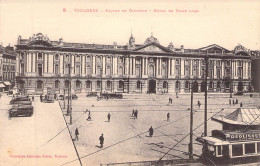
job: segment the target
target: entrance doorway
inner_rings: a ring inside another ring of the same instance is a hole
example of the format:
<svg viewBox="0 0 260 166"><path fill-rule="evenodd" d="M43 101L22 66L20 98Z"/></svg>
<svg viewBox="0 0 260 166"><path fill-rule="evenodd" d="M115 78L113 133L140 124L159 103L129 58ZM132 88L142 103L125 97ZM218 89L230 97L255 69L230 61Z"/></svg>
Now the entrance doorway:
<svg viewBox="0 0 260 166"><path fill-rule="evenodd" d="M243 91L243 84L244 83L240 82L238 84L238 91Z"/></svg>
<svg viewBox="0 0 260 166"><path fill-rule="evenodd" d="M193 86L192 89L193 87L193 92L196 92L194 93L198 92L198 82L196 81L193 82Z"/></svg>
<svg viewBox="0 0 260 166"><path fill-rule="evenodd" d="M156 81L154 80L149 80L149 84L148 93L156 93Z"/></svg>

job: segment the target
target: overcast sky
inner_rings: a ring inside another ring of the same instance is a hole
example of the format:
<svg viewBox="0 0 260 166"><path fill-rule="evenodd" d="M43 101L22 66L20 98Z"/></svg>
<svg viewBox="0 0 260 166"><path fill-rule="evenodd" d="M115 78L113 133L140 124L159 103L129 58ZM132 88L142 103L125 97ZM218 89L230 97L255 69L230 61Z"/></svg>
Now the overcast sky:
<svg viewBox="0 0 260 166"><path fill-rule="evenodd" d="M107 44L111 44L115 41L120 45L126 44L132 31L137 44L143 44L146 38L151 36L151 31L163 46L167 46L171 41L176 48L183 44L185 48L198 48L213 44L217 44L232 51L238 43L239 43L252 50L260 50L260 1L222 1L217 1L211 2L211 0L205 1L202 0L191 3L191 1L154 1L150 0L146 1L131 1L131 3L125 3L121 0L99 1L98 2L89 0L81 1L55 1L55 4L52 0L38 1L20 0L10 2L6 0L0 0L0 41L5 46L9 44L15 45L19 35L27 39L32 35L40 32L47 35L51 40L58 40L61 36L65 42L86 43ZM75 9L91 9L98 10L98 12L75 12ZM130 12L130 10L147 10L147 12ZM109 13L105 10L120 10L120 12ZM167 12L154 12L154 9L159 10L164 10ZM186 10L186 12L176 12L176 10ZM198 12L189 12L189 10L194 10ZM121 12L125 10L128 12Z"/></svg>

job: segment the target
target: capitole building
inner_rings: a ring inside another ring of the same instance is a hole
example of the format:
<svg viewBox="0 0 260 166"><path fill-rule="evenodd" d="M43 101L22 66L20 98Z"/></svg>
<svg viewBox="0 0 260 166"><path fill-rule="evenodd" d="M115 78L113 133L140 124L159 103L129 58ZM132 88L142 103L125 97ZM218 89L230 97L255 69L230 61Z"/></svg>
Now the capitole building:
<svg viewBox="0 0 260 166"><path fill-rule="evenodd" d="M251 91L251 57L248 50L239 44L233 51L231 51L215 44L196 49L175 48L171 42L167 47L161 45L157 39L152 35L145 40L143 44L135 44L135 38L131 35L126 45L119 45L115 42L110 45L75 43L64 42L62 38L56 41L51 40L45 35L39 33L25 40L19 35L16 47L17 58L16 77L16 86L18 90L30 94L45 94L50 90L57 94L63 94L68 88L71 82L72 93L102 92L115 93L113 92L126 93L155 93L159 94L166 93L189 93L191 89L191 83L193 83L193 92L203 92L207 88L209 92ZM207 87L205 82L206 68L206 64L208 64L208 68Z"/></svg>

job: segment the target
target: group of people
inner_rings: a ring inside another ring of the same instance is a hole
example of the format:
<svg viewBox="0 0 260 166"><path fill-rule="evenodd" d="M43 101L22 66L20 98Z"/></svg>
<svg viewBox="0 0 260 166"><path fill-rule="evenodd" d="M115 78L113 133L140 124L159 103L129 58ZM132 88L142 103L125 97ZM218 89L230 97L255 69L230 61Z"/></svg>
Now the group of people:
<svg viewBox="0 0 260 166"><path fill-rule="evenodd" d="M236 100L232 99L234 100L229 99L229 105L233 105L232 104L234 105L239 103L237 98ZM243 105L242 101L241 103L240 101L240 107L244 106Z"/></svg>
<svg viewBox="0 0 260 166"><path fill-rule="evenodd" d="M137 109L133 109L132 114L132 116L135 118L133 119L137 119L138 115L138 110Z"/></svg>

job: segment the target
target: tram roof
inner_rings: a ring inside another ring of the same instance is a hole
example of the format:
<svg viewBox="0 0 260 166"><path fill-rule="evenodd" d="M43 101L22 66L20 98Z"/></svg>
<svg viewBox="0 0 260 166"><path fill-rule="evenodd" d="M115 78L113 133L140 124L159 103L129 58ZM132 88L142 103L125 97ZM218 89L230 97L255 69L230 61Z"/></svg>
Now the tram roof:
<svg viewBox="0 0 260 166"><path fill-rule="evenodd" d="M260 125L260 110L256 108L238 108L238 109L231 113L225 116L219 115L221 116L216 116L212 117L212 120L216 121L220 123L226 123L236 125Z"/></svg>

